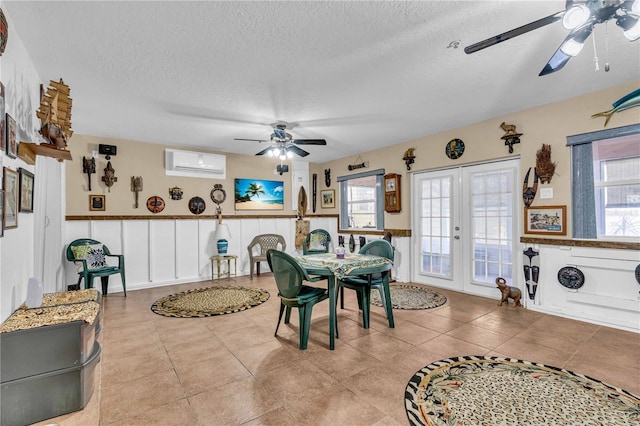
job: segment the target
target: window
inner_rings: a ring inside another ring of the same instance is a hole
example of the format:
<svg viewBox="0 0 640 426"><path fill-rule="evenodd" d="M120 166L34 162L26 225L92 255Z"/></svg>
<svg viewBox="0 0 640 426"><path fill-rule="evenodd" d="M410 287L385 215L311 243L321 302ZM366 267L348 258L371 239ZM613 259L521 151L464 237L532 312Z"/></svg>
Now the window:
<svg viewBox="0 0 640 426"><path fill-rule="evenodd" d="M567 137L567 145L572 146L573 228L573 237L607 239L640 237L640 125L632 125L614 129Z"/></svg>
<svg viewBox="0 0 640 426"><path fill-rule="evenodd" d="M384 224L383 201L384 203L383 184L384 169L379 169L369 172L360 173L353 175L340 177L336 180L340 183L340 229L360 229L383 230Z"/></svg>

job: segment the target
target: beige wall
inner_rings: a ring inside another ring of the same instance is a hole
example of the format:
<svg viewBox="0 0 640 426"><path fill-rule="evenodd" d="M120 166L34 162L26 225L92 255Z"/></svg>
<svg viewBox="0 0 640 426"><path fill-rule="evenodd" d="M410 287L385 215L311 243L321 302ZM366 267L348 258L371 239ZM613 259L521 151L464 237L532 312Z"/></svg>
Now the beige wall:
<svg viewBox="0 0 640 426"><path fill-rule="evenodd" d="M69 144L74 160L67 163L67 180L66 184L67 204L67 215L72 216L101 215L146 216L191 215L188 209L188 200L195 196L202 197L207 205L203 215L215 215L215 204L211 201L210 194L214 184L222 184L227 196L225 202L221 205L224 216L239 214L245 215L262 214L291 215L295 213L291 208L291 172L281 176L273 173L277 160L260 157L220 153L226 155L227 167L226 179L210 179L186 177L166 176L164 166L164 148L189 149L181 147L168 147L161 145L122 140L108 139L74 134ZM283 211L238 212L234 211L234 178L252 178L283 181L286 193ZM82 158L91 156L93 151L97 151L99 144L117 145L117 155L110 158L118 180L109 190L101 180L107 163L104 155L100 155L96 160L96 173L91 175L92 191L88 190L87 175L82 173ZM89 194L106 194L106 211L89 211ZM154 194L164 199L166 207L161 213L153 214L146 207L146 200ZM131 176L143 176L143 190L139 196L139 209L134 208L134 194L131 190ZM183 200L171 200L168 189L176 186L183 189Z"/></svg>
<svg viewBox="0 0 640 426"><path fill-rule="evenodd" d="M610 109L612 103L640 86L640 80L610 89L492 119L400 144L361 154L362 161L369 161L369 168L349 171L348 165L355 162L355 157L342 159L319 165L312 165L310 171L322 178L319 188L324 188L324 169L330 168L332 177L331 188L338 190L336 177L382 168L388 173L398 173L402 175L402 212L385 215L385 229L409 229L411 225L410 218L410 174L419 171L451 167L503 158L521 157L521 183L529 167L535 167L536 153L544 143L552 146L552 160L558 164L550 184L540 185L533 205L568 205L568 230L571 231L571 187L570 150L566 145L566 136L603 130L604 118L591 118L592 114ZM514 153L509 155L508 148L501 139L504 133L499 126L503 121L517 126L517 131L523 134L520 144L514 146ZM635 108L614 115L606 128L611 128L640 123L640 108ZM458 160L451 160L445 154L445 144L453 138L463 139L466 151ZM406 170L405 162L402 158L406 149L415 147L415 161L410 172ZM539 194L542 187L553 188L553 198L541 200ZM529 185L534 182L530 176Z"/></svg>
<svg viewBox="0 0 640 426"><path fill-rule="evenodd" d="M603 130L604 118L591 119L592 114L610 109L613 102L640 86L640 80L598 92L511 114L377 150L360 154L361 160L369 163L369 168L349 171L348 165L355 162L355 156L321 164L310 164L310 173L318 174L318 197L324 188L324 169L331 168L331 187L338 197L337 177L382 168L388 173L402 174L402 209L401 213L385 214L385 229L410 229L410 174L419 171L458 166L497 159L515 157L521 157L521 181L529 167L535 167L536 153L544 143L552 145L552 160L557 163L555 174L550 184L540 185L534 205L567 205L569 209L568 229L571 230L570 215L570 150L566 146L566 136ZM227 176L225 180L174 177L164 175L164 146L153 144L74 135L69 144L74 160L67 164L67 215L153 215L144 207L148 196L159 195L166 201L166 209L158 215L190 215L187 205L188 200L195 195L202 197L208 205L204 215L214 215L214 206L209 196L214 183L222 183L228 198L222 206L224 215L245 214L234 210L233 197L233 179L237 177L282 180L285 186L285 210L280 212L257 212L253 214L291 214L291 174L274 175L275 161L261 157L227 154ZM88 192L86 175L82 175L82 156L90 156L100 143L117 145L119 154L111 159L118 181L109 192L101 180L106 163L103 155L97 161L97 173L92 176L92 191ZM514 146L514 151L511 155L501 138L504 133L499 126L503 121L517 126L518 132L523 134L520 144ZM616 114L610 121L608 128L638 123L640 119L640 109L635 108ZM455 161L447 158L444 151L446 143L454 138L462 139L466 145L464 155ZM140 208L133 209L134 195L130 190L130 179L132 175L144 177L144 189L140 196ZM89 212L89 193L106 195L106 212ZM402 159L404 152L414 146L416 158L410 173ZM168 188L178 186L184 189L183 201L170 200ZM538 193L543 186L553 188L554 195L552 199L541 200ZM336 198L336 209L322 209L318 203L317 214L337 214L339 203Z"/></svg>

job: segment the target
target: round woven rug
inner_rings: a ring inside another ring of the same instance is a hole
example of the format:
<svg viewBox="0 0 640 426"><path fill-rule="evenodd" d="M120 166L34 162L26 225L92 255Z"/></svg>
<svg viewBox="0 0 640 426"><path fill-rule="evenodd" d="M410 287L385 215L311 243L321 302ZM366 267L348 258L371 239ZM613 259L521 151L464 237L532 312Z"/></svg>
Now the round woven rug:
<svg viewBox="0 0 640 426"><path fill-rule="evenodd" d="M592 378L563 369L511 358L480 356L464 356L437 361L419 370L410 380L405 391L405 406L410 424L419 425L539 425L570 426L581 425L638 425L640 421L640 397Z"/></svg>
<svg viewBox="0 0 640 426"><path fill-rule="evenodd" d="M445 304L447 300L445 296L422 286L406 285L398 285L390 284L390 290L391 300L393 309L399 309L412 310L436 308ZM371 292L371 304L378 306L383 306L380 297L379 292L375 290Z"/></svg>
<svg viewBox="0 0 640 426"><path fill-rule="evenodd" d="M195 317L204 317L227 314L242 311L261 304L268 300L270 295L266 290L261 289L238 287L208 287L181 292L164 297L153 303L151 309L154 313L165 316L182 318Z"/></svg>

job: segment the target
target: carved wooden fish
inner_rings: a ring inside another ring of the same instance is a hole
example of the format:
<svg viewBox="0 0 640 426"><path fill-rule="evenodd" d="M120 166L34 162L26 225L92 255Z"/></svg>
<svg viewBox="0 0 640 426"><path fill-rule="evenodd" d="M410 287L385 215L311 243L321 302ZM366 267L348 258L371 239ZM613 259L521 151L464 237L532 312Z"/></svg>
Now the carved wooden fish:
<svg viewBox="0 0 640 426"><path fill-rule="evenodd" d="M612 104L613 108L609 110L594 114L591 116L592 118L601 117L606 117L604 127L606 127L613 114L622 111L626 110L631 108L640 106L640 88L622 97Z"/></svg>

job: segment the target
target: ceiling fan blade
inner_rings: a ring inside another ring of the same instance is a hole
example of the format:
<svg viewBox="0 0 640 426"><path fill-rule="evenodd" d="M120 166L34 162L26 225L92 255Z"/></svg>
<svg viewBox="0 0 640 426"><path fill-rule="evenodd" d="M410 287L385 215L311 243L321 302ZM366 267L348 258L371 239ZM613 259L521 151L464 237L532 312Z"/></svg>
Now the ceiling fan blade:
<svg viewBox="0 0 640 426"><path fill-rule="evenodd" d="M569 55L562 51L562 45L563 47L568 40L577 40L583 43L590 35L593 30L593 23L591 23L573 31L567 36L539 74L539 76L547 75L560 70L564 67L573 56Z"/></svg>
<svg viewBox="0 0 640 426"><path fill-rule="evenodd" d="M287 147L287 150L289 150L293 152L301 157L304 157L310 154L306 151L294 145L291 145Z"/></svg>
<svg viewBox="0 0 640 426"><path fill-rule="evenodd" d="M292 143L299 145L327 145L327 144L326 140L322 139L296 139L291 141L294 142Z"/></svg>
<svg viewBox="0 0 640 426"><path fill-rule="evenodd" d="M471 45L464 48L465 53L470 54L494 45L515 37L550 24L560 19L564 14L566 10L563 10L535 21L529 23L522 26L500 34L489 38Z"/></svg>
<svg viewBox="0 0 640 426"><path fill-rule="evenodd" d="M272 147L269 147L255 154L257 156L265 155L266 153L272 149Z"/></svg>
<svg viewBox="0 0 640 426"><path fill-rule="evenodd" d="M234 139L234 140L243 141L261 142L268 142L265 140L251 139L235 138Z"/></svg>

